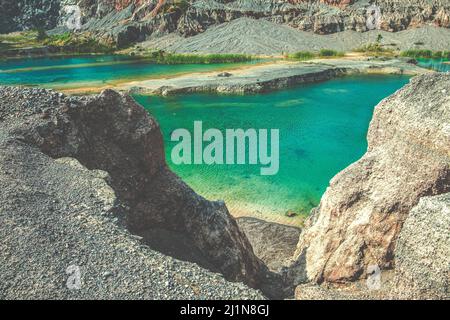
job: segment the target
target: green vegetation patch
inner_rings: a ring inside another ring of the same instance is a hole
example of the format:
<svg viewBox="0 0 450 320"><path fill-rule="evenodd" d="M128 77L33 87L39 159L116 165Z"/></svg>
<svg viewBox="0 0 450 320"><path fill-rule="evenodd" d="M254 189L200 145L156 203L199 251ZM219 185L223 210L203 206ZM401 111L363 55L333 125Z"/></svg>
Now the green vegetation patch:
<svg viewBox="0 0 450 320"><path fill-rule="evenodd" d="M401 52L401 56L406 57L414 58L416 59L420 58L431 59L450 59L450 51L437 51L417 49L411 49L413 50L409 50Z"/></svg>
<svg viewBox="0 0 450 320"><path fill-rule="evenodd" d="M345 55L343 54L345 53L334 50L326 49L322 49L321 51L320 49L319 56L322 57L341 57Z"/></svg>
<svg viewBox="0 0 450 320"><path fill-rule="evenodd" d="M337 50L326 49L322 49L317 53L306 51L301 51L291 54L287 55L286 58L294 60L304 61L309 60L316 58L326 58L337 57L341 57L345 55L343 52L335 51Z"/></svg>
<svg viewBox="0 0 450 320"><path fill-rule="evenodd" d="M17 44L24 43L34 43L36 39L37 35L37 32L31 31L27 31L25 32L18 32L7 34L0 34L0 42L5 43Z"/></svg>
<svg viewBox="0 0 450 320"><path fill-rule="evenodd" d="M393 55L395 51L391 48L385 48L382 44L383 36L380 34L378 34L376 41L377 42L369 43L353 51L363 53L369 55L377 56L382 55ZM389 46L394 47L397 45L393 43L386 45Z"/></svg>
<svg viewBox="0 0 450 320"><path fill-rule="evenodd" d="M366 45L361 47L354 50L356 52L364 53L370 55L388 54L392 54L394 51L391 49L384 48L380 43L376 42L377 43L370 43Z"/></svg>
<svg viewBox="0 0 450 320"><path fill-rule="evenodd" d="M58 35L53 35L46 38L43 42L44 45L49 46L56 48L59 52L64 53L109 53L113 52L117 48L102 43L88 36L84 35L77 35L69 33L65 33Z"/></svg>
<svg viewBox="0 0 450 320"><path fill-rule="evenodd" d="M254 60L254 57L250 55L240 54L179 54L169 53L162 51L155 51L153 52L144 54L143 57L147 58L156 63L163 64L210 64L229 63L233 63L246 62Z"/></svg>
<svg viewBox="0 0 450 320"><path fill-rule="evenodd" d="M37 41L38 33L35 31L26 31L24 32L18 32L7 34L0 34L0 51L4 51L8 50L19 49L29 47L34 47L40 45L38 39Z"/></svg>
<svg viewBox="0 0 450 320"><path fill-rule="evenodd" d="M300 61L313 59L317 56L314 53L306 51L300 51L295 53L294 53L287 56L287 58L295 60L300 60Z"/></svg>
<svg viewBox="0 0 450 320"><path fill-rule="evenodd" d="M42 48L47 47L51 53L66 53L70 54L85 53L112 53L117 48L102 43L88 36L89 35L67 33L55 35L49 35L42 29L39 30L13 33L4 35L0 35L0 55L15 55L18 50L24 50Z"/></svg>

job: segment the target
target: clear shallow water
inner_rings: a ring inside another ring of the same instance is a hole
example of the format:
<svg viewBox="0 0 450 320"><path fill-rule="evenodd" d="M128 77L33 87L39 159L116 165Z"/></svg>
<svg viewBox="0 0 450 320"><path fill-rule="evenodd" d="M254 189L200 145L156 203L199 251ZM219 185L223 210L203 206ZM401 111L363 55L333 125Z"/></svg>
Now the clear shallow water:
<svg viewBox="0 0 450 320"><path fill-rule="evenodd" d="M438 59L418 59L418 65L425 68L435 70L439 72L446 72L450 71L450 64L447 64L450 60Z"/></svg>
<svg viewBox="0 0 450 320"><path fill-rule="evenodd" d="M199 193L211 200L224 199L232 211L265 211L261 213L284 214L288 209L307 214L312 207L317 205L331 178L337 173L362 156L367 148L366 137L369 123L372 117L374 106L408 82L410 78L403 76L359 76L341 78L326 82L308 85L287 90L258 95L242 96L229 96L206 94L185 95L169 97L135 96L136 100L146 107L159 121L165 138L167 158L171 168ZM260 176L260 166L243 165L225 166L191 165L174 165L170 159L171 150L177 144L169 140L172 131L179 128L193 129L193 123L196 119L203 121L204 130L210 128L227 129L269 128L280 129L280 170L277 176Z"/></svg>
<svg viewBox="0 0 450 320"><path fill-rule="evenodd" d="M127 56L113 55L101 55L96 56L56 57L49 57L22 59L0 60L0 84L15 85L25 85L46 87L53 88L71 88L104 85L118 81L146 79L167 75L171 75L181 73L207 71L217 70L225 67L245 65L253 63L227 64L196 64L174 65L155 64L145 60Z"/></svg>

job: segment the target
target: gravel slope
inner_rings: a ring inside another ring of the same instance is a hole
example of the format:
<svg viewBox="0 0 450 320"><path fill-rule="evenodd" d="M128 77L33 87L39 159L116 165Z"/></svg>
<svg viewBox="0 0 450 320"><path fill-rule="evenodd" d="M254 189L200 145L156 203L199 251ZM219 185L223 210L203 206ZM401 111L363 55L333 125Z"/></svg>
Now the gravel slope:
<svg viewBox="0 0 450 320"><path fill-rule="evenodd" d="M0 160L2 164L0 201L2 205L0 212L0 299L206 299L261 298L260 294L242 284L226 282L221 275L212 273L193 264L179 261L150 249L119 226L114 217L105 212L106 203L97 195L101 189L106 195L112 192L99 173L86 170L74 160L55 161L34 149L20 143L9 145L2 144L0 148ZM81 273L81 290L70 290L66 285L70 275L65 273L69 266L79 266Z"/></svg>
<svg viewBox="0 0 450 320"><path fill-rule="evenodd" d="M180 53L239 53L269 55L278 55L282 53L305 50L310 51L317 51L324 48L342 51L350 51L367 44L375 42L380 33L383 37L382 43L388 48L403 50L422 47L437 50L450 49L450 29L440 28L430 26L393 33L376 30L362 33L350 30L328 35L320 35L295 29L288 26L275 23L261 19L257 20L249 18L241 18L210 28L204 32L193 37L183 38L178 36L170 35L157 39L153 39L143 43L142 47L150 47ZM423 46L415 46L420 42L424 42Z"/></svg>
<svg viewBox="0 0 450 320"><path fill-rule="evenodd" d="M135 164L134 152L140 151L133 141L142 142L147 162L140 164L147 171L160 170L152 176L161 188L166 187L166 193L144 197L154 202L163 201L159 210L146 211L147 220L157 213L165 214L163 208L171 208L171 202L185 203L185 208L179 212L172 209L174 221L183 222L182 213L191 213L190 224L202 215L202 200L191 194L185 194L186 199L175 198L169 191L176 190L179 198L183 196L183 184L174 178L170 180L158 161L158 138L156 125L142 108L131 102L129 98L110 91L91 97L68 97L48 90L0 87L0 299L253 299L264 298L259 292L239 283L228 282L219 274L207 270L194 263L182 262L152 249L143 238L129 232L130 219L140 208L130 209L118 184L117 172L86 169L77 159L67 157L74 153L88 167L100 168L91 161L106 152L110 155L108 159L103 158L104 167L111 158L114 166L124 173ZM201 243L211 246L211 240L217 240L217 247L213 247L214 251L223 255L223 266L232 261L246 243L246 238L233 239L236 225L222 226L220 212L207 211L209 221L195 227L197 237L201 237ZM69 267L79 267L81 281L75 290L70 290L66 283L73 277L66 273ZM105 107L109 108L103 115L104 131L93 116ZM120 154L127 151L126 168L121 168ZM86 157L81 154L86 146L84 139L90 139ZM133 149L129 152L117 141L121 140ZM97 133L87 133L86 128L98 128ZM108 129L114 131L115 140L107 134ZM215 238L202 232L208 228ZM181 226L177 229L180 236L184 233ZM141 225L145 226L145 219L139 219ZM170 229L169 222L164 221L164 226ZM132 184L128 183L125 190L130 190ZM245 271L242 263L236 266ZM167 179L165 184L157 179ZM196 212L189 211L197 205ZM249 252L246 259L253 258ZM228 268L233 272L233 264ZM139 172L138 177L146 176Z"/></svg>

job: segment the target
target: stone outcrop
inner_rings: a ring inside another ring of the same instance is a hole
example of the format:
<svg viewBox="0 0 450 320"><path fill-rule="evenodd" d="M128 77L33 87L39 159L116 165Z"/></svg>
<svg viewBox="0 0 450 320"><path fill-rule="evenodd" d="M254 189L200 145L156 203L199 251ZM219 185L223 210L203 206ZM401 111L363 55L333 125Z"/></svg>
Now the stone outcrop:
<svg viewBox="0 0 450 320"><path fill-rule="evenodd" d="M237 220L240 228L247 236L253 248L256 255L272 270L276 272L281 272L284 267L285 267L295 251L301 229L298 228L269 222L254 218L244 217Z"/></svg>
<svg viewBox="0 0 450 320"><path fill-rule="evenodd" d="M435 255L441 257L447 253L442 248L448 239L448 221L444 206L436 204L436 213L421 219L432 206L428 200L424 200L415 211L411 211L423 197L443 194L450 191L450 74L431 74L413 78L410 84L377 106L368 133L369 148L366 154L358 161L333 178L318 208L314 211L301 235L295 257L296 261L291 276L298 282L311 281L315 283L346 283L366 278L369 266L377 266L384 271L396 267L406 275L416 273L419 287L425 283L426 270L435 268L440 270L429 284L443 287L446 261L434 261ZM428 234L433 232L437 234L430 238L429 246L421 248ZM427 224L432 230L419 230ZM427 266L423 271L418 270L420 265ZM423 259L430 259L430 264Z"/></svg>
<svg viewBox="0 0 450 320"><path fill-rule="evenodd" d="M400 233L395 250L395 276L392 288L394 295L406 299L412 298L417 299L449 299L450 293L450 193L437 196L422 198L417 206L411 210Z"/></svg>
<svg viewBox="0 0 450 320"><path fill-rule="evenodd" d="M217 277L196 266L193 262L209 270L222 273L228 280L244 282L253 287L264 286L266 267L254 254L251 245L223 203L207 201L196 194L167 168L164 157L163 142L158 124L131 97L110 91L91 97L68 97L48 90L0 87L0 233L2 238L0 257L0 297L71 297L64 286L65 268L72 264L80 264L88 271L86 292L80 294L80 298L110 297L140 297L139 290L149 290L141 297L177 297L177 284L170 284L176 288L146 289L144 285L152 285L148 278L166 264L173 265L174 260L157 252L191 262L180 265L184 272L190 268L200 284L209 277L212 282L223 283ZM101 285L112 286L101 281L98 272L110 268L116 271L117 277L110 275L119 284L108 293L101 293ZM230 299L241 288L230 284ZM166 281L157 276L155 286L163 286ZM189 287L199 286L206 290L192 278ZM176 267L173 272L169 270L171 277L177 277ZM181 297L189 297L189 293L181 293ZM187 281L189 275L179 275ZM216 296L226 297L223 292Z"/></svg>
<svg viewBox="0 0 450 320"><path fill-rule="evenodd" d="M450 236L449 232L450 224L450 193L437 196L421 198L418 205L411 210L400 233L394 253L395 265L395 270L383 270L372 280L368 274L367 279L343 284L324 283L320 285L309 283L298 286L296 290L296 299L303 300L336 300L409 299L447 299L450 295L449 287L450 279Z"/></svg>
<svg viewBox="0 0 450 320"><path fill-rule="evenodd" d="M19 1L11 0L2 0L0 3L0 34L20 30L24 30L36 28L42 28L49 29L55 27L58 21L60 12L60 0L23 0Z"/></svg>

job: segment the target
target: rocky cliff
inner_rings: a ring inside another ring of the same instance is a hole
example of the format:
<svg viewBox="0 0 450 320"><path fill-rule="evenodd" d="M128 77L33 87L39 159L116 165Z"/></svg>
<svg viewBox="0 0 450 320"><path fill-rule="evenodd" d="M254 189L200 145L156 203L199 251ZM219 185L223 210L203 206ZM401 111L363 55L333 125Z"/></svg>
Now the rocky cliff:
<svg viewBox="0 0 450 320"><path fill-rule="evenodd" d="M161 133L157 123L128 96L108 90L97 96L76 98L44 90L0 87L0 233L2 240L0 246L0 298L7 298L197 298L215 298L261 297L258 293L238 284L227 283L213 271L223 274L228 280L244 282L253 287L263 287L266 280L266 267L253 253L252 247L223 203L207 201L196 194L168 169L165 162ZM67 290L65 269L73 265L81 267L84 285L80 291Z"/></svg>
<svg viewBox="0 0 450 320"><path fill-rule="evenodd" d="M30 29L31 28L41 27L47 29L54 28L58 23L60 14L61 4L61 0L23 0L19 1L11 0L2 0L0 3L0 34L14 31Z"/></svg>
<svg viewBox="0 0 450 320"><path fill-rule="evenodd" d="M408 0L378 0L374 1L362 0L291 0L282 1L270 0L254 1L228 0L163 1L141 0L65 0L15 1L5 0L6 10L0 11L0 21L5 21L0 27L0 33L32 27L37 21L46 28L66 25L68 17L64 14L66 6L77 6L81 15L82 30L100 36L104 41L122 46L141 41L150 36L155 37L171 33L176 33L186 37L192 36L205 31L208 27L231 21L238 18L247 17L258 19L265 19L276 23L288 25L296 29L323 34L335 33L346 30L353 30L362 32L372 29L377 29L394 32L425 25L432 25L450 28L450 3L446 0L422 0L412 2Z"/></svg>
<svg viewBox="0 0 450 320"><path fill-rule="evenodd" d="M442 195L422 198L417 205L410 212L399 235L395 251L395 277L392 287L393 295L403 298L440 299L448 299L450 295L450 200L450 193Z"/></svg>
<svg viewBox="0 0 450 320"><path fill-rule="evenodd" d="M296 262L291 275L298 282L311 281L318 284L344 284L367 278L369 271L375 267L385 270L395 269L398 282L408 289L402 294L417 296L443 296L448 289L448 274L450 267L448 261L449 231L448 214L448 196L438 197L433 200L421 200L422 198L444 194L450 192L450 74L432 74L413 78L410 84L378 105L368 133L369 146L367 153L360 160L337 175L331 182L319 206L313 213L301 235L296 254Z"/></svg>

